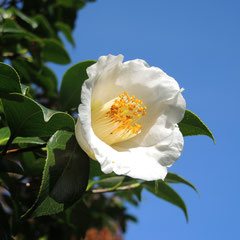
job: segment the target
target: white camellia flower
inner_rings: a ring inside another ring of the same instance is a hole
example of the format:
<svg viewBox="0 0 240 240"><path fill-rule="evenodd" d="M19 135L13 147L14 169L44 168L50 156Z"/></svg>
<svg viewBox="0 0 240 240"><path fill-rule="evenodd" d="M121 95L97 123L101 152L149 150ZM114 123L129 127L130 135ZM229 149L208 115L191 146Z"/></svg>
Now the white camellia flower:
<svg viewBox="0 0 240 240"><path fill-rule="evenodd" d="M108 173L114 172L119 175L127 175L131 177L146 180L151 180L164 179L167 173L167 167L171 166L180 155L183 147L183 137L179 129L177 124L183 117L186 107L185 101L181 93L182 91L176 81L157 67L150 67L145 61L137 59L131 61L123 62L123 55L114 56L109 55L100 57L98 62L87 68L88 79L84 83L82 87L81 98L81 103L79 106L79 115L75 131L78 142L84 151L93 159L97 160L100 164L103 172Z"/></svg>

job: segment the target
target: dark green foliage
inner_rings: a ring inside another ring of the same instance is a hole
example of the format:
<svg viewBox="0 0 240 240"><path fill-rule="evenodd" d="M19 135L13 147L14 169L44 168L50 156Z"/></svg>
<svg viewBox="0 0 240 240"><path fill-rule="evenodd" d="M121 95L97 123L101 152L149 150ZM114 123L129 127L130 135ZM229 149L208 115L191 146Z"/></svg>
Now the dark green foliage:
<svg viewBox="0 0 240 240"><path fill-rule="evenodd" d="M2 97L6 96L10 93L16 92L17 93L22 93L21 88L20 81L19 77L17 73L12 67L2 63L0 63L0 97Z"/></svg>
<svg viewBox="0 0 240 240"><path fill-rule="evenodd" d="M81 62L73 66L69 69L67 71L64 75L62 80L60 92L60 100L62 107L63 110L76 109L80 102L81 88L83 83L88 77L86 71L87 67L88 67L95 63L95 61L84 61L86 62Z"/></svg>
<svg viewBox="0 0 240 240"><path fill-rule="evenodd" d="M73 118L69 115L63 112L55 111L49 109L37 103L32 99L17 93L10 94L11 100L2 100L3 105L6 118L11 131L11 137L14 138L18 136L25 137L49 137L57 131L57 130L62 129L73 131L74 129L74 122Z"/></svg>
<svg viewBox="0 0 240 240"><path fill-rule="evenodd" d="M125 207L125 201L137 207L141 200L142 190L146 189L153 194L181 208L188 219L186 206L182 199L169 184L179 183L187 185L196 191L195 187L188 181L172 172L168 174L165 181L147 182L113 174L105 174L101 171L99 163L89 158L79 146L74 136L75 114L80 101L81 87L87 77L87 68L96 62L91 60L78 63L67 70L62 79L60 90L58 92L58 81L54 72L48 67L47 63L68 64L71 60L63 44L62 35L74 46L74 40L72 36L78 10L84 7L89 0L5 0L0 3L0 140L0 239L31 239L56 239L60 240L71 239L80 239L89 228L94 227L100 229L107 226L110 230L119 229L125 233L128 220L136 222L136 218L128 213ZM184 136L202 134L213 138L212 133L200 119L190 111L186 111L184 118L178 125Z"/></svg>
<svg viewBox="0 0 240 240"><path fill-rule="evenodd" d="M72 133L64 131L57 131L48 142L47 147L47 157L43 173L42 181L37 201L29 212L33 212L33 216L51 215L63 211L67 207L71 206L75 202L80 199L87 186L89 174L89 160L87 155L81 150Z"/></svg>

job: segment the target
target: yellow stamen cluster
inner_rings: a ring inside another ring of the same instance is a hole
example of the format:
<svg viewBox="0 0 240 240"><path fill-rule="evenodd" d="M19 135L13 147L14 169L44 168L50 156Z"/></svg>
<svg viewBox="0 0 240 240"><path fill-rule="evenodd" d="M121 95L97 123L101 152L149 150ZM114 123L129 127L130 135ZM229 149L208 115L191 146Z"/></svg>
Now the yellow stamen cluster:
<svg viewBox="0 0 240 240"><path fill-rule="evenodd" d="M127 92L124 92L118 96L115 100L107 114L112 120L113 121L119 123L119 126L113 131L118 131L125 130L129 131L134 134L137 134L141 132L141 125L137 123L137 120L141 118L142 116L146 115L146 107L144 106L142 101L138 99L134 96L129 96Z"/></svg>
<svg viewBox="0 0 240 240"><path fill-rule="evenodd" d="M93 102L91 114L92 114L92 126L93 130L98 137L105 142L110 145L120 142L125 141L135 136L141 132L142 127L139 123L139 121L146 113L146 108L143 104L143 102L134 96L129 96L128 92L124 92L117 97L102 105Z"/></svg>

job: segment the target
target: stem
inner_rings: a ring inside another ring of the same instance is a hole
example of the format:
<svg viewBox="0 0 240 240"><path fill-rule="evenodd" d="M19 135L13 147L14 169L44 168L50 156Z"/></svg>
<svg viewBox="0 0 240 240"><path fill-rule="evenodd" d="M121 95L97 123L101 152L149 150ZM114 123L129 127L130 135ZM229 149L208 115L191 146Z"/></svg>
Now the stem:
<svg viewBox="0 0 240 240"><path fill-rule="evenodd" d="M40 144L42 145L33 146L24 148L14 149L7 150L6 154L15 154L24 152L28 152L36 149L40 149L47 146L45 145L47 144Z"/></svg>
<svg viewBox="0 0 240 240"><path fill-rule="evenodd" d="M137 188L142 184L138 183L133 183L135 184L126 185L128 186L123 186L115 188L109 188L97 189L89 190L89 192L94 193L102 193L111 192L120 191L129 190Z"/></svg>

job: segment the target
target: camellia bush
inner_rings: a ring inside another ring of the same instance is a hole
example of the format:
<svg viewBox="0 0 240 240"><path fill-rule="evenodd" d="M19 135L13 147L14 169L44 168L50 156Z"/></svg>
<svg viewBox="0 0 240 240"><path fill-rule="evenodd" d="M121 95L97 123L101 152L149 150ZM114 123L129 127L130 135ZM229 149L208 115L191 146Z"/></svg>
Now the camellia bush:
<svg viewBox="0 0 240 240"><path fill-rule="evenodd" d="M91 1L77 0L2 0L0 12L0 192L0 239L35 240L60 239L93 239L122 239L128 221L136 221L135 217L129 214L126 207L127 202L136 206L141 202L141 194L144 189L181 209L188 221L187 209L183 200L173 188L171 184L182 183L196 190L191 183L178 175L169 171L171 166L180 157L185 136L206 135L214 140L211 132L198 116L187 109L182 90L174 79L157 67L151 67L145 61L137 59L124 62L122 55L115 56L111 55L100 56L98 60L79 62L68 69L63 77L59 91L57 78L46 62L61 64L70 64L70 58L63 44L63 37L74 46L73 31L78 11Z"/></svg>

